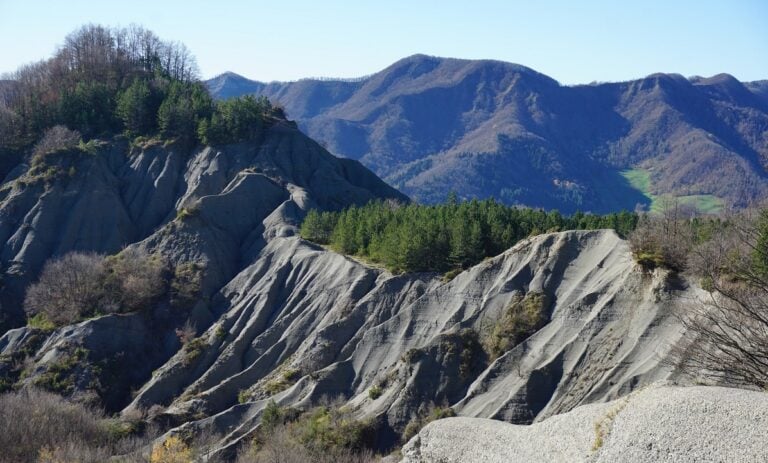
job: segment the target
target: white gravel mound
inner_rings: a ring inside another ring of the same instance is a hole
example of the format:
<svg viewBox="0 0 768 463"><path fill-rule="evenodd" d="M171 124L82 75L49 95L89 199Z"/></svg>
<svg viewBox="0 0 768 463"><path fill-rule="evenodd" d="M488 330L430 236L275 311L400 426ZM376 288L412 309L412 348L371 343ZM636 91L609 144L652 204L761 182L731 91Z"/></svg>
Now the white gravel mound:
<svg viewBox="0 0 768 463"><path fill-rule="evenodd" d="M602 462L768 462L768 393L716 387L680 387L664 386L649 388L610 403L581 406L568 413L552 417L529 426L514 425L498 421L470 418L450 418L430 423L403 448L404 463L429 462L449 463L454 462Z"/></svg>

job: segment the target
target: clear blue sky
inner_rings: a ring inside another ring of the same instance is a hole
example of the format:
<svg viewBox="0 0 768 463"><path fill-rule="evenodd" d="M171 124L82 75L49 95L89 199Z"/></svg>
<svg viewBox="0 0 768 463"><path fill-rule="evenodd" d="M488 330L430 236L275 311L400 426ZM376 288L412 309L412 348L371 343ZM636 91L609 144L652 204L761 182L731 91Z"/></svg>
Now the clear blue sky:
<svg viewBox="0 0 768 463"><path fill-rule="evenodd" d="M116 26L140 23L164 39L183 41L195 55L205 78L230 70L258 80L289 80L311 76L353 77L373 73L401 58L415 53L466 58L490 58L524 64L567 84L624 80L659 72L675 72L688 76L728 72L743 80L768 79L768 0L695 0L595 1L409 0L363 1L313 0L271 1L127 0L119 1L53 0L0 0L0 73L11 71L21 64L48 57L67 33L88 22Z"/></svg>

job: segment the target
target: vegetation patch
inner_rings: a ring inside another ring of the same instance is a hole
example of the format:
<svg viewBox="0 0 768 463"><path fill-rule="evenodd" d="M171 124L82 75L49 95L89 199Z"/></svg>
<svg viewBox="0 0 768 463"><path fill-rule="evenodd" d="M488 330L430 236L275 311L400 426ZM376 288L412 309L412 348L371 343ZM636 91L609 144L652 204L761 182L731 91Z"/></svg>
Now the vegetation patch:
<svg viewBox="0 0 768 463"><path fill-rule="evenodd" d="M156 435L149 429L130 428L116 429L120 425L118 420L106 418L100 410L68 401L57 395L39 390L27 388L23 390L0 395L0 446L3 452L2 460L10 462L37 462L41 463L76 462L90 463L112 461L110 457L123 455L118 461L129 463L144 461L148 454L142 450L151 444ZM135 459L126 455L137 452Z"/></svg>
<svg viewBox="0 0 768 463"><path fill-rule="evenodd" d="M625 237L635 228L638 218L635 213L623 212L601 216L579 213L566 217L555 211L546 211L506 206L490 199L481 201L458 202L453 199L442 205L397 204L391 201L374 201L362 207L352 207L340 212L327 212L309 211L301 227L301 236L305 239L330 247L340 253L357 256L383 265L394 272L413 272L430 271L446 273L446 280L451 278L461 270L506 250L522 239L542 233L566 230L612 228Z"/></svg>
<svg viewBox="0 0 768 463"><path fill-rule="evenodd" d="M601 448L610 433L611 428L616 417L627 405L631 396L627 396L622 401L612 408L599 420L594 423L595 439L592 446L592 451L595 452Z"/></svg>
<svg viewBox="0 0 768 463"><path fill-rule="evenodd" d="M215 102L200 79L194 59L184 44L163 41L150 31L134 26L127 28L108 28L96 25L86 25L69 35L51 58L20 68L9 77L17 84L9 88L5 103L0 110L0 151L4 158L20 158L34 148L35 153L47 154L62 149L75 149L94 154L96 146L90 143L97 137L124 135L132 141L131 146L146 149L155 143L173 141L189 146L198 143L228 144L257 139L273 124L286 119L282 109L274 106L264 97L247 96ZM51 180L67 170L41 170L33 167L32 177L20 181L20 186L32 181ZM55 137L46 136L55 129Z"/></svg>
<svg viewBox="0 0 768 463"><path fill-rule="evenodd" d="M456 416L455 411L451 408L447 406L438 407L431 403L427 409L419 413L411 419L404 429L402 436L402 442L405 443L415 436L425 426L431 422L437 420Z"/></svg>
<svg viewBox="0 0 768 463"><path fill-rule="evenodd" d="M524 296L518 295L514 296L512 301L501 317L492 328L484 340L485 348L489 355L493 359L497 358L523 341L545 325L548 319L549 299L544 293L536 292L529 292Z"/></svg>
<svg viewBox="0 0 768 463"><path fill-rule="evenodd" d="M243 389L238 392L238 403L242 404L246 403L250 401L252 397L252 395L247 389Z"/></svg>
<svg viewBox="0 0 768 463"><path fill-rule="evenodd" d="M302 376L299 370L291 368L286 368L276 376L278 377L264 383L263 389L268 395L272 396L287 389L297 381Z"/></svg>
<svg viewBox="0 0 768 463"><path fill-rule="evenodd" d="M328 405L320 406L304 411L293 408L279 406L271 400L262 413L261 426L251 445L238 460L246 462L261 461L332 461L353 462L372 461L370 449L375 445L376 429L372 421L356 419L349 410L342 407Z"/></svg>
<svg viewBox="0 0 768 463"><path fill-rule="evenodd" d="M160 444L154 446L150 458L150 463L187 463L193 461L192 451L179 436L169 436Z"/></svg>
<svg viewBox="0 0 768 463"><path fill-rule="evenodd" d="M368 395L371 400L375 400L379 398L382 394L383 393L383 389L380 385L376 384L370 387L368 391Z"/></svg>
<svg viewBox="0 0 768 463"><path fill-rule="evenodd" d="M662 195L661 196L651 193L651 183L650 174L647 170L639 168L635 168L622 171L621 174L629 183L634 188L642 193L648 200L650 204L650 212L657 213L661 213L669 202L676 201L680 204L691 208L703 214L718 214L724 210L725 204L723 200L713 195L684 195L680 196Z"/></svg>
<svg viewBox="0 0 768 463"><path fill-rule="evenodd" d="M46 317L45 313L38 313L28 318L27 322L27 326L33 328L38 329L44 332L49 332L53 331L56 327L56 325Z"/></svg>
<svg viewBox="0 0 768 463"><path fill-rule="evenodd" d="M73 354L64 356L56 362L49 365L45 372L34 378L33 384L38 387L48 391L63 394L70 394L74 388L74 379L75 369L80 366L83 361L87 359L88 351L83 348L79 347L74 350Z"/></svg>
<svg viewBox="0 0 768 463"><path fill-rule="evenodd" d="M176 308L186 308L190 307L199 299L204 269L203 264L196 262L185 262L177 265L174 269L173 276L170 283L170 301L172 306Z"/></svg>
<svg viewBox="0 0 768 463"><path fill-rule="evenodd" d="M206 340L202 337L197 337L183 344L183 356L182 363L186 366L190 365L199 358L208 346Z"/></svg>
<svg viewBox="0 0 768 463"><path fill-rule="evenodd" d="M43 329L75 323L87 318L104 314L134 312L147 308L168 291L167 262L162 257L133 250L126 250L116 255L107 257L92 253L81 253L75 252L49 260L44 267L37 283L29 287L24 302L24 308L28 315L28 323Z"/></svg>

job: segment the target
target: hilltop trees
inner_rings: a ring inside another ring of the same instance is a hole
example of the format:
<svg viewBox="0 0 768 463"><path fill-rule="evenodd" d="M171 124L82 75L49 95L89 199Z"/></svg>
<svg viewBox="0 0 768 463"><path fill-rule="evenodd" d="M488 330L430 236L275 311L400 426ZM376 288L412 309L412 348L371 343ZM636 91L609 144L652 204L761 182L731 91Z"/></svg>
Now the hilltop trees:
<svg viewBox="0 0 768 463"><path fill-rule="evenodd" d="M215 103L198 77L198 70L193 56L183 44L162 41L150 31L136 26L117 29L88 24L69 35L51 59L20 67L0 88L0 154L18 153L30 147L48 128L59 125L80 133L86 141L96 137L107 137L122 133L130 137L158 137L164 139L176 139L189 143L230 143L259 137L264 127L285 116L264 98L246 97Z"/></svg>
<svg viewBox="0 0 768 463"><path fill-rule="evenodd" d="M341 253L358 255L383 264L394 271L445 271L464 268L477 263L486 257L497 255L525 237L546 232L573 229L613 228L624 237L633 230L638 220L637 214L624 212L602 216L578 213L566 218L556 211L549 212L505 206L491 199L480 201L476 200L460 203L450 200L443 205L427 206L413 204L403 205L392 202L373 202L361 207L353 207L340 212L327 212L309 211L301 228L301 237L322 244L327 244Z"/></svg>
<svg viewBox="0 0 768 463"><path fill-rule="evenodd" d="M25 121L21 136L34 137L47 127L62 124L79 131L86 137L118 132L125 126L130 132L145 132L152 129L155 112L172 81L194 86L197 78L197 69L194 59L186 48L181 44L162 41L150 31L136 26L122 29L112 29L94 25L87 25L69 35L51 59L22 67L10 77L17 83L6 97L9 107ZM156 97L154 102L149 101L150 96Z"/></svg>

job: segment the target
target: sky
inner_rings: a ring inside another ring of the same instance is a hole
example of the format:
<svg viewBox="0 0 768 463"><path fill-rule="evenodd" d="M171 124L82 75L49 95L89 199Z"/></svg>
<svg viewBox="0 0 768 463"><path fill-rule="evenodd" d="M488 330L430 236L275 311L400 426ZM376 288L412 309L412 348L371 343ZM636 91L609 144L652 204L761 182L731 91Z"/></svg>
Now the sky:
<svg viewBox="0 0 768 463"><path fill-rule="evenodd" d="M137 23L155 32L163 39L184 42L196 57L204 79L229 71L260 81L293 80L305 77L358 77L376 72L402 58L416 53L472 59L488 58L523 64L567 84L629 80L658 72L673 72L688 76L709 76L726 71L743 81L768 79L768 0L663 0L625 1L409 0L363 1L317 0L267 1L133 0L124 1L48 0L0 0L0 74L12 71L20 65L49 57L66 35L87 22L117 27Z"/></svg>

